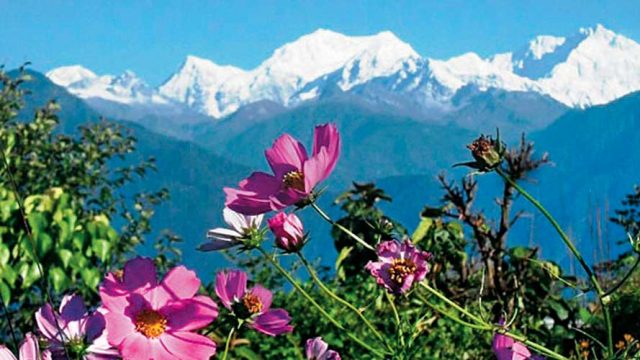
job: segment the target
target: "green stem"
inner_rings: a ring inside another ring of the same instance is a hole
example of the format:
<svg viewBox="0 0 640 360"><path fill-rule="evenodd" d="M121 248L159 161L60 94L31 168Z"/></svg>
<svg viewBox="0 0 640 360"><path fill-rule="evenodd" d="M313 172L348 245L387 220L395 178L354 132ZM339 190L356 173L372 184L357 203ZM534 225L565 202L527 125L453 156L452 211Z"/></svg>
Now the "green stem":
<svg viewBox="0 0 640 360"><path fill-rule="evenodd" d="M346 329L336 320L302 288L294 278L269 254L264 249L259 247L258 250L287 280L293 287L315 307L317 308L319 312L337 328L345 333L350 338L364 348L368 350L380 358L384 358L386 353L381 352L378 350L373 348L363 341L351 333Z"/></svg>
<svg viewBox="0 0 640 360"><path fill-rule="evenodd" d="M311 205L316 212L326 221L332 225L338 228L346 234L355 240L361 245L366 248L372 251L375 251L374 247L366 242L361 238L348 229L342 225L334 221L314 202L312 202Z"/></svg>
<svg viewBox="0 0 640 360"><path fill-rule="evenodd" d="M346 307L356 314L366 325L374 334L377 338L381 341L391 350L387 344L385 339L379 331L373 325L361 311L360 311L353 305L336 294L330 289L326 286L318 276L316 272L303 255L299 251L297 254L303 264L314 281L322 291L326 293L330 297Z"/></svg>
<svg viewBox="0 0 640 360"><path fill-rule="evenodd" d="M393 312L396 324L398 334L401 344L402 347L406 346L405 345L404 337L402 329L402 325L398 310L397 309L395 305L394 300L385 289L385 296L387 299Z"/></svg>
<svg viewBox="0 0 640 360"><path fill-rule="evenodd" d="M507 331L502 327L501 327L486 323L485 321L474 315L453 301L449 299L444 295L424 282L419 284L428 291L461 313L468 317L479 325L484 326L485 330L489 330L501 333L513 338L514 339L521 342L540 353L559 360L569 360L568 358L532 341L528 340L525 336L520 335ZM444 313L445 316L450 314ZM439 308L433 308L437 310ZM427 304L431 306L428 302Z"/></svg>
<svg viewBox="0 0 640 360"><path fill-rule="evenodd" d="M222 360L226 360L228 355L228 350L229 352L231 340L235 331L235 327L236 326L232 327L226 339L225 345L225 349L222 358Z"/></svg>
<svg viewBox="0 0 640 360"><path fill-rule="evenodd" d="M604 294L604 296L608 296L615 292L617 290L629 279L640 263L640 256L637 256L635 262L630 269L620 281L614 286Z"/></svg>
<svg viewBox="0 0 640 360"><path fill-rule="evenodd" d="M586 273L596 292L599 301L602 307L607 331L607 351L609 358L614 354L612 324L609 309L605 297L606 295L599 283L597 277L573 243L556 220L542 204L519 185L498 167L495 170L504 180L512 186L524 197L536 207L546 218L550 222L565 244L576 258Z"/></svg>

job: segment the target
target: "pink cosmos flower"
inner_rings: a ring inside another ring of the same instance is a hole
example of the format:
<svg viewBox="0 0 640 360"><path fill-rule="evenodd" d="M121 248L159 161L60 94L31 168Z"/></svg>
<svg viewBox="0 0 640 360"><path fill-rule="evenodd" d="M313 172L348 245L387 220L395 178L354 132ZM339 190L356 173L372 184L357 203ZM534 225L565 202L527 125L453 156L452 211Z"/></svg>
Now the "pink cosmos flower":
<svg viewBox="0 0 640 360"><path fill-rule="evenodd" d="M341 356L336 351L328 349L328 344L323 341L321 337L317 337L312 339L308 339L306 342L306 354L307 360L341 360Z"/></svg>
<svg viewBox="0 0 640 360"><path fill-rule="evenodd" d="M303 225L299 218L293 213L287 215L283 212L280 212L268 220L268 224L275 237L275 242L278 247L286 252L296 252L301 249L305 242L305 237Z"/></svg>
<svg viewBox="0 0 640 360"><path fill-rule="evenodd" d="M497 333L494 336L492 345L493 351L496 356L497 360L544 360L544 357L537 355L533 355L527 347L523 344L506 335Z"/></svg>
<svg viewBox="0 0 640 360"><path fill-rule="evenodd" d="M247 274L242 271L236 270L226 272L219 272L216 276L215 290L220 300L226 308L230 310L240 319L249 322L251 327L267 335L274 336L293 331L293 327L289 324L291 319L286 310L282 309L271 309L272 297L272 293L264 287L257 285L251 289L247 290Z"/></svg>
<svg viewBox="0 0 640 360"><path fill-rule="evenodd" d="M218 316L218 308L214 301L207 296L196 296L201 283L195 273L182 266L178 266L170 270L159 283L156 277L156 268L150 259L137 258L127 263L122 274L112 273L101 287L100 294L106 311L105 315L108 343L117 347L123 359L149 360L208 359L216 353L216 345L210 338L192 332L210 324Z"/></svg>
<svg viewBox="0 0 640 360"><path fill-rule="evenodd" d="M429 271L429 266L427 262L431 259L431 254L427 252L416 249L414 245L408 239L401 243L393 240L380 243L377 247L378 262L369 261L365 267L375 277L378 284L383 286L392 293L397 294L402 294L406 292L410 289L414 282L419 282L423 280Z"/></svg>
<svg viewBox="0 0 640 360"><path fill-rule="evenodd" d="M109 345L105 328L105 319L100 310L89 313L82 298L76 294L64 296L59 309L59 313L55 313L50 304L46 304L39 309L35 315L37 324L41 334L47 339L54 359L66 359L65 347L70 352L87 360L96 360L115 359L119 358L118 350Z"/></svg>
<svg viewBox="0 0 640 360"><path fill-rule="evenodd" d="M51 353L47 350L41 352L36 336L31 333L27 333L24 340L21 345L19 349L19 360L51 360ZM0 345L0 360L18 360L10 350L4 345Z"/></svg>
<svg viewBox="0 0 640 360"><path fill-rule="evenodd" d="M255 215L283 209L309 196L316 185L326 179L335 167L340 153L340 136L334 124L327 124L315 127L312 154L310 158L305 148L301 143L288 134L283 134L276 140L271 148L265 151L265 155L274 175L261 172L254 172L247 179L240 181L238 189L232 188L224 188L226 195L225 205L233 210L246 215Z"/></svg>

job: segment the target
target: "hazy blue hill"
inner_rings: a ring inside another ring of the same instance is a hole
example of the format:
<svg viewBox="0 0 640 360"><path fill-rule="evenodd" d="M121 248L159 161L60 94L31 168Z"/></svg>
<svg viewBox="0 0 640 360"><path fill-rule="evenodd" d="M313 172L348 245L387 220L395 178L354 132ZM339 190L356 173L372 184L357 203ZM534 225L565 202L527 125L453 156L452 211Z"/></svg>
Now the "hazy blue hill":
<svg viewBox="0 0 640 360"><path fill-rule="evenodd" d="M153 227L157 231L164 229L170 229L184 238L185 262L203 271L222 264L221 257L212 258L208 255L195 251L195 247L203 241L206 230L221 223L221 210L224 205L223 186L234 184L249 172L249 169L216 155L200 146L155 133L131 122L117 121L131 130L138 140L137 151L128 158L126 162L134 162L152 157L157 160L157 172L151 173L141 181L137 181L125 189L126 193L131 194L138 191L153 191L164 187L170 190L171 199L159 208L154 218ZM71 95L64 89L52 83L40 73L30 72L34 80L24 85L32 92L26 99L26 106L23 110L21 116L31 118L36 107L44 104L50 99L55 99L61 106L60 116L62 131L73 134L78 125L99 119L99 115L91 109L81 100Z"/></svg>
<svg viewBox="0 0 640 360"><path fill-rule="evenodd" d="M515 91L511 92L498 89L490 89L486 91L480 91L472 86L467 86L459 91L454 98L452 103L459 109L452 114L446 116L447 119L462 127L476 131L493 133L499 127L503 135L516 137L520 133L543 129L568 110L566 106L547 96L532 92L521 92Z"/></svg>
<svg viewBox="0 0 640 360"><path fill-rule="evenodd" d="M443 167L447 167L457 159L456 154L473 135L468 131L453 126L430 124L406 117L377 112L357 104L346 102L322 102L305 105L256 123L236 136L227 136L226 126L236 126L238 124L221 122L213 132L204 138L196 138L199 143L230 159L257 168L268 169L263 154L263 149L268 148L279 134L287 132L311 145L312 130L314 125L329 122L336 122L343 138L343 151L332 180L336 184L343 186L349 184L353 180L370 180L388 176L431 173Z"/></svg>

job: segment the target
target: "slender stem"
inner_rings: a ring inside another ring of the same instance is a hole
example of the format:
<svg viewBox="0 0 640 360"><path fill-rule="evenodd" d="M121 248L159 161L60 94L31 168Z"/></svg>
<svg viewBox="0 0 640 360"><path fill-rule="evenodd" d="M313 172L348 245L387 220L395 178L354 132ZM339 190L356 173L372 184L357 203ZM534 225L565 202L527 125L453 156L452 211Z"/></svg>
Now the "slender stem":
<svg viewBox="0 0 640 360"><path fill-rule="evenodd" d="M605 299L605 293L599 283L596 275L592 270L573 243L556 220L542 204L519 185L498 167L495 170L505 181L511 185L540 211L552 225L563 241L576 258L588 276L591 283L596 291L597 296L602 307L607 331L607 342L608 344L607 351L609 358L614 354L612 325L611 318L607 302Z"/></svg>
<svg viewBox="0 0 640 360"><path fill-rule="evenodd" d="M228 350L229 352L231 340L234 334L236 328L235 327L232 327L226 339L225 345L225 349L222 358L222 360L226 360L228 355Z"/></svg>
<svg viewBox="0 0 640 360"><path fill-rule="evenodd" d="M640 263L640 256L637 256L635 262L628 272L625 275L618 283L609 290L605 292L604 296L608 296L615 292L617 290L629 279Z"/></svg>
<svg viewBox="0 0 640 360"><path fill-rule="evenodd" d="M18 351L19 347L19 344L16 335L15 330L12 323L11 315L10 315L7 307L3 299L0 298L0 304L2 308L2 310L8 324L8 327L10 331L12 340L14 347L15 351Z"/></svg>
<svg viewBox="0 0 640 360"><path fill-rule="evenodd" d="M318 276L316 272L303 255L299 251L297 254L303 264L314 281L322 291L323 291L330 297L346 307L356 314L366 325L374 334L378 339L384 343L389 347L386 343L386 339L382 335L373 325L362 312L357 309L354 305L337 295L332 290L328 288Z"/></svg>
<svg viewBox="0 0 640 360"><path fill-rule="evenodd" d="M5 155L3 146L0 150L0 155L2 159L3 166L7 174L14 193L23 225L31 246L31 252L29 252L38 270L40 277L40 282L49 304L53 307L53 297L50 290L48 279L47 279L41 262L37 253L37 246L26 215L24 204L15 179L11 171L7 157ZM68 340L59 323L58 317L54 317L54 324L58 333L63 340ZM68 350L67 349L67 341L61 341L66 359L70 359Z"/></svg>
<svg viewBox="0 0 640 360"><path fill-rule="evenodd" d="M355 240L361 245L366 248L372 251L375 251L374 247L366 242L361 238L348 229L342 225L334 221L314 202L312 202L311 205L316 212L326 221L332 225L338 228L346 234Z"/></svg>
<svg viewBox="0 0 640 360"><path fill-rule="evenodd" d="M385 291L385 296L387 299L393 312L396 324L398 334L401 344L402 347L406 346L405 345L404 337L403 333L401 320L397 309L394 302L394 298L391 297L387 291Z"/></svg>
<svg viewBox="0 0 640 360"><path fill-rule="evenodd" d="M424 282L419 284L431 293L455 309L468 317L479 325L484 326L484 330L490 330L504 334L512 338L525 344L538 352L559 360L569 360L568 358L530 340L529 340L524 336L508 331L502 327L489 324L471 313L456 303L449 299L444 295ZM431 302L426 304L432 306ZM448 313L442 313L448 316ZM437 310L439 308L433 308Z"/></svg>
<svg viewBox="0 0 640 360"><path fill-rule="evenodd" d="M316 307L321 314L338 329L346 333L347 336L364 348L368 350L380 358L384 358L386 353L381 352L378 350L373 348L363 341L351 333L346 329L336 320L302 288L294 278L269 254L261 247L257 248L268 261L282 274L293 287L315 307Z"/></svg>

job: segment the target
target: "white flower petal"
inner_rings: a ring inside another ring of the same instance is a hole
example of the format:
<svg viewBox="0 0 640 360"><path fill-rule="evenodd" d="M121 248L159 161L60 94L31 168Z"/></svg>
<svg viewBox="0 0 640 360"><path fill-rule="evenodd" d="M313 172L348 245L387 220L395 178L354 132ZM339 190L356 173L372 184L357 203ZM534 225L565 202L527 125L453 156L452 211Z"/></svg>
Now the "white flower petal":
<svg viewBox="0 0 640 360"><path fill-rule="evenodd" d="M224 208L223 213L224 221L233 229L239 233L243 233L244 229L249 228L248 220L245 216L234 211L228 208Z"/></svg>
<svg viewBox="0 0 640 360"><path fill-rule="evenodd" d="M207 238L210 238L230 241L235 240L242 237L242 234L234 230L225 228L214 228L216 229L212 229L207 232Z"/></svg>

